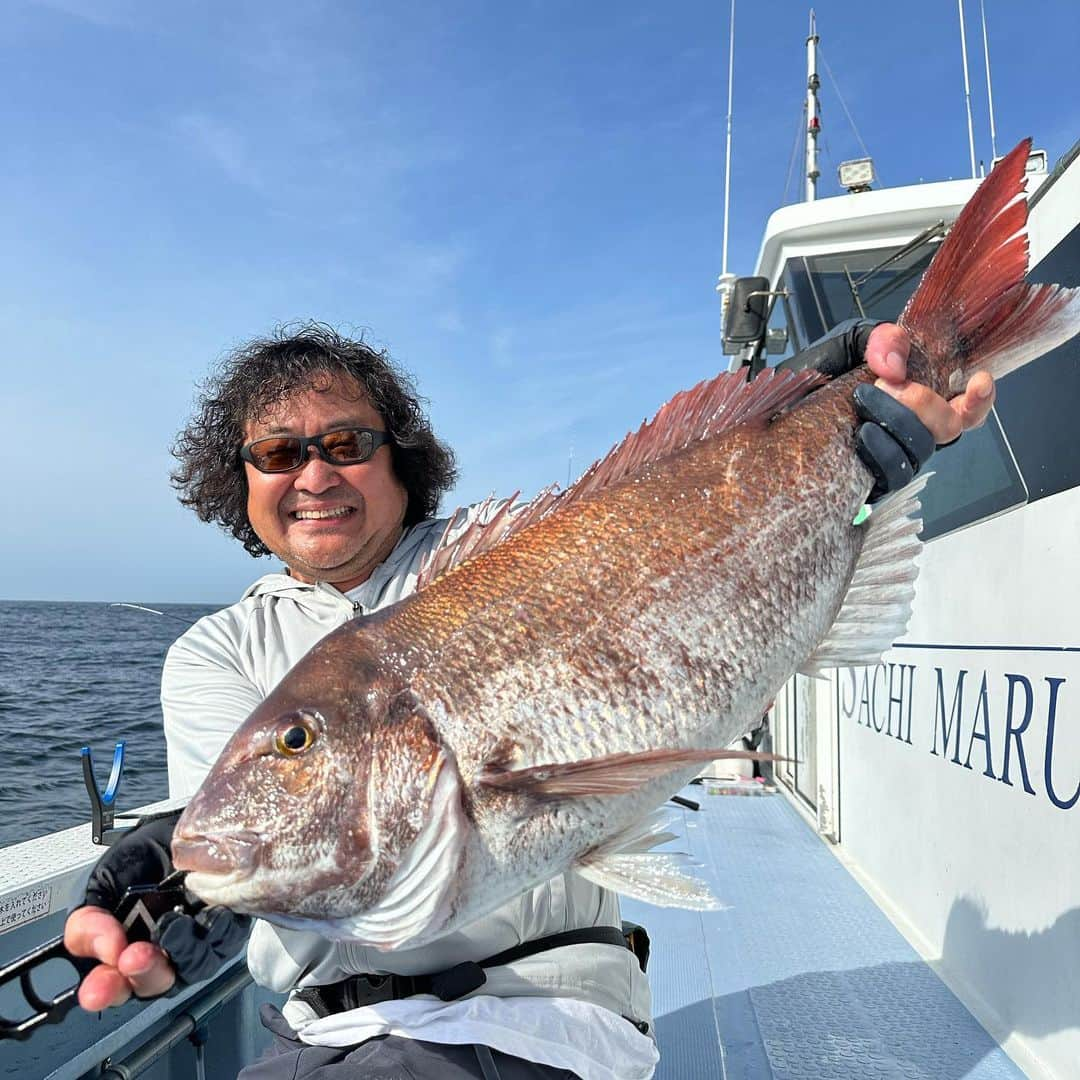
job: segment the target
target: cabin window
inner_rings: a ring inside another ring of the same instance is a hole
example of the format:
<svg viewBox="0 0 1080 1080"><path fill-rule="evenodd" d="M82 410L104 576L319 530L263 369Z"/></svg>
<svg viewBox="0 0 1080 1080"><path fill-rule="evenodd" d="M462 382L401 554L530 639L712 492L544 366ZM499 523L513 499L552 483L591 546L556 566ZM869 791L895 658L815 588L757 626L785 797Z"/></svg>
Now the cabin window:
<svg viewBox="0 0 1080 1080"><path fill-rule="evenodd" d="M1027 502L1026 489L996 416L992 414L983 428L968 432L956 443L934 455L928 466L934 473L920 496L923 520L922 539L928 540Z"/></svg>
<svg viewBox="0 0 1080 1080"><path fill-rule="evenodd" d="M1073 340L1038 362L1001 380L995 413L981 430L967 433L960 442L935 456L931 464L934 474L923 493L923 539L931 539L1009 509L1080 484L1080 457L1074 449L1075 408L1080 398L1080 341ZM787 261L781 278L788 293L785 311L793 342L815 341L835 325L854 316L895 322L937 247L929 242L908 248L877 249L799 257ZM1030 280L1080 287L1080 227L1076 228L1028 275Z"/></svg>
<svg viewBox="0 0 1080 1080"><path fill-rule="evenodd" d="M777 776L812 809L816 809L818 795L816 713L810 703L810 679L796 675L785 684L775 704L773 723L777 724L776 737L778 741L777 748L783 756L776 764Z"/></svg>
<svg viewBox="0 0 1080 1080"><path fill-rule="evenodd" d="M799 342L787 296L781 294L773 297L770 305L767 326L768 333L765 347L758 349L751 363L751 373L755 376L762 370L780 365L792 357L802 346Z"/></svg>
<svg viewBox="0 0 1080 1080"><path fill-rule="evenodd" d="M1005 377L1000 384L996 408L1028 490L1030 500L1035 501L1080 484L1080 455L1076 450L1077 409L1080 404L1080 338L1074 338L1040 360ZM1076 226L1029 274L1028 281L1080 287L1080 226Z"/></svg>
<svg viewBox="0 0 1080 1080"><path fill-rule="evenodd" d="M908 251L898 248L876 249L819 255L790 260L791 278L788 286L797 296L800 308L805 311L806 327L814 341L832 327L850 318L865 318L895 322L936 250L936 244L926 242Z"/></svg>

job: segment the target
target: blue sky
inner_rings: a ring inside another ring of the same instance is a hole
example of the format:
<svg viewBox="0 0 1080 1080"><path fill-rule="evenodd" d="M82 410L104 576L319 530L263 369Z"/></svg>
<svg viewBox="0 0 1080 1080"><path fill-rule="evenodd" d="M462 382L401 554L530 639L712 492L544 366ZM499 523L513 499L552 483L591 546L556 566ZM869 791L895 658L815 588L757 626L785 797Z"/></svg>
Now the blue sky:
<svg viewBox="0 0 1080 1080"><path fill-rule="evenodd" d="M142 3L138 0L11 0L0 25L0 313L3 341L0 417L15 463L0 532L0 598L228 602L274 562L253 562L236 543L178 506L167 482L170 440L187 417L196 383L228 348L290 320L316 318L367 335L415 375L438 430L458 451L462 476L453 503L565 481L571 452L574 475L676 391L721 368L715 277L720 272L728 26L728 2L363 2ZM895 185L969 174L956 3L912 0L902 6L827 0L816 5L823 54L885 183ZM805 82L806 4L738 2L730 269L750 273L767 215L783 201ZM999 152L1030 133L1055 161L1080 135L1080 96L1076 91L1080 6L1072 0L987 1ZM862 154L828 74L823 72L823 194L835 193L835 163ZM978 157L990 160L977 2L966 0Z"/></svg>

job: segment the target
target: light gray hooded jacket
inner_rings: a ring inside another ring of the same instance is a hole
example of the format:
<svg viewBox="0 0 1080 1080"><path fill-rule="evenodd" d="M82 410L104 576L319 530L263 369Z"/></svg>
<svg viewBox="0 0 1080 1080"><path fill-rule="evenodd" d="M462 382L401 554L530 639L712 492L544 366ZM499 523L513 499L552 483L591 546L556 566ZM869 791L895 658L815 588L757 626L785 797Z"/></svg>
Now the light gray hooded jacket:
<svg viewBox="0 0 1080 1080"><path fill-rule="evenodd" d="M171 646L165 661L161 691L172 798L190 798L235 730L301 657L321 638L357 615L367 614L413 593L420 562L448 528L452 534L468 526L479 512L475 507L448 520L426 521L410 529L367 581L345 595L329 584L305 585L282 573L268 574L254 583L238 603L200 620ZM257 921L248 947L248 963L255 981L279 991L336 982L348 975L369 972L411 975L443 970L463 961L478 961L528 940L586 926L621 924L617 896L569 872L512 901L485 918L422 948L384 952L348 942L332 942L315 933L288 930ZM535 995L583 999L652 1026L649 986L631 951L613 945L586 944L547 951L487 971L487 983L477 992L499 996Z"/></svg>

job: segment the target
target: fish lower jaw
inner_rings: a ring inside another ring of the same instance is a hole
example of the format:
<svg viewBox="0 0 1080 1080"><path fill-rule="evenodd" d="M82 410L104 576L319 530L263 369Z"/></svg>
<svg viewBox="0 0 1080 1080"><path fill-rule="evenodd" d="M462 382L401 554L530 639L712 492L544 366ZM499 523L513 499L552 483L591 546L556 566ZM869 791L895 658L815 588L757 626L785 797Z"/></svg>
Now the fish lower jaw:
<svg viewBox="0 0 1080 1080"><path fill-rule="evenodd" d="M242 912L250 909L248 906L252 901L250 884L251 872L235 871L228 873L215 873L203 871L190 871L184 881L185 888L193 893L210 906L226 906Z"/></svg>

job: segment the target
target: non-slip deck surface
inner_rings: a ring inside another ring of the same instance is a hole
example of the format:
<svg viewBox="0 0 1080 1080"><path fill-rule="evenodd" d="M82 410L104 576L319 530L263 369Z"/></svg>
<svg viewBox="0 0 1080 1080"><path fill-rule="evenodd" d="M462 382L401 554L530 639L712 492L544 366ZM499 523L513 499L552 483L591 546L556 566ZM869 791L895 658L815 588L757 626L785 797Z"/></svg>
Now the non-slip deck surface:
<svg viewBox="0 0 1080 1080"><path fill-rule="evenodd" d="M1004 1080L1024 1075L911 947L782 795L752 797L710 796L697 786L683 793L702 802L700 813L684 812L684 839L670 846L693 853L726 908L702 914L623 901L623 916L646 925L654 943L649 968L661 1061L656 1080Z"/></svg>

